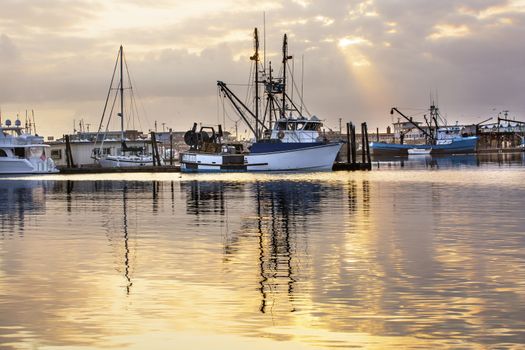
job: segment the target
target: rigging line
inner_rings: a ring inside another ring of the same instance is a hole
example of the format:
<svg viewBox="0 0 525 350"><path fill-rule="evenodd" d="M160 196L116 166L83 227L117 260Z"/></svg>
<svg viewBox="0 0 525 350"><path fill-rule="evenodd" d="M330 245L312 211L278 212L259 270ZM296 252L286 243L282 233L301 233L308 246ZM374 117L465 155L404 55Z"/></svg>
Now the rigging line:
<svg viewBox="0 0 525 350"><path fill-rule="evenodd" d="M242 86L247 87L245 86L250 86L253 84L249 83L248 84L240 83L228 83L228 86Z"/></svg>
<svg viewBox="0 0 525 350"><path fill-rule="evenodd" d="M138 108L134 94L134 90L131 90L131 100L132 104L131 107L133 112L132 112L135 117L136 114L136 118L140 128L142 130L141 120L140 120ZM133 129L136 130L134 120L135 122L135 118L133 118Z"/></svg>
<svg viewBox="0 0 525 350"><path fill-rule="evenodd" d="M220 96L219 91L220 89L217 85L216 104L216 117L218 122L220 119L219 105L220 103Z"/></svg>
<svg viewBox="0 0 525 350"><path fill-rule="evenodd" d="M401 110L405 110L422 111L426 111L424 112L428 111L428 108L415 108L399 107L395 107Z"/></svg>
<svg viewBox="0 0 525 350"><path fill-rule="evenodd" d="M102 129L104 119L108 103L112 89L113 84L115 76L119 58L119 56L117 53L117 58L115 61L115 63L112 76L109 87L108 92L104 106L101 119L95 138L95 147L97 140L98 142L98 136L100 132Z"/></svg>
<svg viewBox="0 0 525 350"><path fill-rule="evenodd" d="M115 95L113 101L108 118L108 119L105 130L103 140L102 138L101 144L99 148L99 150L102 149L103 151L103 145L107 134L109 130L109 126L116 102L117 101L118 93L115 93ZM119 81L119 85L120 87L120 83Z"/></svg>
<svg viewBox="0 0 525 350"><path fill-rule="evenodd" d="M130 100L131 101L132 101L133 96L132 98L133 85L132 83L126 58L125 54L123 57L124 64L126 69L126 75L128 79L130 94L129 92ZM126 121L126 127L129 131L130 127L130 123L134 118L132 107L130 101L130 106L123 106L127 109L126 110L124 115L128 116L129 115L128 119Z"/></svg>
<svg viewBox="0 0 525 350"><path fill-rule="evenodd" d="M129 69L127 64L127 60L125 60L126 70L129 82L130 82L130 101L131 99L130 108L132 116L132 127L135 131L136 130L135 125L135 119L136 119L138 123L141 130L142 130L141 120L140 119L140 115L137 104L137 98L135 98L135 90L132 85L135 85L135 81L132 77ZM129 121L128 124L129 126Z"/></svg>
<svg viewBox="0 0 525 350"><path fill-rule="evenodd" d="M141 109L146 123L148 128L151 129L151 126L149 118L146 110L142 101L143 100L138 90L134 89L132 89L133 95L134 97L136 94L137 98L136 99L133 97L136 105L136 101L137 99ZM131 74L129 70L127 65L127 61L125 59L126 69L130 83L130 87L132 85L131 84L136 85L134 77ZM137 116L139 127L142 129L140 118ZM138 106L137 109L138 110ZM138 115L138 111L137 112Z"/></svg>
<svg viewBox="0 0 525 350"><path fill-rule="evenodd" d="M303 98L304 97L300 96L299 97L301 104L306 112L306 113L310 118L311 116L311 114L303 100ZM294 88L298 90L296 83L294 79L292 79L293 88Z"/></svg>
<svg viewBox="0 0 525 350"><path fill-rule="evenodd" d="M253 83L251 82L251 78L253 74L254 64L251 64L250 66L250 70L248 80L248 85L247 83L248 88L246 90L246 94L244 102L247 106L251 103L251 101L249 102L247 102L252 99L249 99L250 95L251 97L251 91Z"/></svg>
<svg viewBox="0 0 525 350"><path fill-rule="evenodd" d="M224 97L222 97L222 101L223 111L228 119L234 123L237 123L243 119L239 116L237 120L233 119L228 112L228 111L225 106L226 106ZM229 103L228 105L230 105Z"/></svg>

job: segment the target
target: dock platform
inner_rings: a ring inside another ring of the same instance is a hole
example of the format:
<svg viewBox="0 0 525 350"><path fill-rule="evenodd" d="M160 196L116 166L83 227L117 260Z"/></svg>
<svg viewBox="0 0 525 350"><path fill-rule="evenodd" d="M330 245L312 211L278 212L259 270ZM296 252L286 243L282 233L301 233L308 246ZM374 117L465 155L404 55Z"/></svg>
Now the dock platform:
<svg viewBox="0 0 525 350"><path fill-rule="evenodd" d="M97 174L120 173L147 173L151 172L166 173L175 173L180 172L180 165L166 165L164 166L149 166L127 167L101 168L103 167L81 167L77 168L65 167L60 167L59 170L61 174Z"/></svg>

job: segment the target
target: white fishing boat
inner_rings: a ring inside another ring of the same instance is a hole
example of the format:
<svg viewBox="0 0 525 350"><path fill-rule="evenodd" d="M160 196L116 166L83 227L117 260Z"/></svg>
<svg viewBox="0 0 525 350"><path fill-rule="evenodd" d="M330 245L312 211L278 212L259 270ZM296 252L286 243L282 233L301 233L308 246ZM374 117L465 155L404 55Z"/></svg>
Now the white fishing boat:
<svg viewBox="0 0 525 350"><path fill-rule="evenodd" d="M236 171L331 171L336 157L343 143L335 142L328 142L321 139L319 135L319 129L322 124L315 116L309 119L280 119L274 126L270 136L252 144L248 150L244 150L241 144L229 143L222 143L222 132L216 133L213 128L202 127L200 131L190 130L184 139L192 138L196 141L189 142L192 147L189 151L181 153L181 171L186 172L213 172ZM212 129L210 136L205 129Z"/></svg>
<svg viewBox="0 0 525 350"><path fill-rule="evenodd" d="M298 108L287 93L286 86L286 73L287 61L291 59L287 51L287 38L284 34L283 47L283 60L282 77L273 79L271 65L266 73L259 65L259 46L257 28L254 32L255 44L255 53L250 59L255 62L253 88L255 92L254 101L254 111L247 107L222 81L218 81L219 93L229 100L241 119L245 122L256 139L246 150L241 143L225 142L220 124L217 133L214 127L201 127L199 131L196 124L185 134L185 141L190 147L189 151L180 154L181 172L263 171L330 171L342 146L342 142L329 142L320 135L322 123L316 116L305 117L302 112L303 108ZM263 99L266 103L263 116L259 114L259 103ZM264 98L259 98L259 83L264 85ZM264 79L259 78L262 71Z"/></svg>
<svg viewBox="0 0 525 350"><path fill-rule="evenodd" d="M13 127L10 120L6 120L4 125L0 125L0 174L38 174L57 173L58 171L52 159L47 155L46 150L50 147L44 144L43 137L26 133L19 120L16 120Z"/></svg>
<svg viewBox="0 0 525 350"><path fill-rule="evenodd" d="M408 149L408 154L411 155L430 155L432 148L425 149L421 148L412 148Z"/></svg>
<svg viewBox="0 0 525 350"><path fill-rule="evenodd" d="M124 110L124 90L132 90L132 86L124 87L124 67L126 67L128 81L131 81L125 60L122 46L120 46L109 90L107 96L102 117L97 135L95 139L98 141L98 134L103 133L102 129L105 120L107 116L106 129L107 132L113 108L111 108L108 117L106 114L112 91L118 91L120 99L120 112L116 114L120 119L121 134L120 139L122 146L116 155L107 154L103 154L105 136L99 145L95 145L93 157L100 166L105 168L124 167L134 167L159 165L163 163L162 159L153 156L147 153L146 147L131 147L127 146L126 142L124 126L125 115ZM117 73L117 67L119 67L119 82L117 87L112 87ZM113 104L117 97L115 94ZM133 97L132 92L129 96Z"/></svg>

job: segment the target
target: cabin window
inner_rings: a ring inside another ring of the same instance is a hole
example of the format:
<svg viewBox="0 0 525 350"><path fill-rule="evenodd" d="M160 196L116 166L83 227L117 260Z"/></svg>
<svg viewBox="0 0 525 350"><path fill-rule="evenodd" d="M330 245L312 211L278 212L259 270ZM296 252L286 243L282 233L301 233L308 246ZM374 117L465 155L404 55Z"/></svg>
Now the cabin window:
<svg viewBox="0 0 525 350"><path fill-rule="evenodd" d="M306 124L302 122L298 122L297 124L296 122L296 130L303 130L303 128L304 128Z"/></svg>
<svg viewBox="0 0 525 350"><path fill-rule="evenodd" d="M277 127L278 130L286 130L287 128L287 123L285 122L278 122Z"/></svg>
<svg viewBox="0 0 525 350"><path fill-rule="evenodd" d="M4 151L6 150L0 149L0 157L7 157L7 153Z"/></svg>
<svg viewBox="0 0 525 350"><path fill-rule="evenodd" d="M62 150L60 149L53 149L55 150L51 150L51 158L57 160L63 159L62 158Z"/></svg>
<svg viewBox="0 0 525 350"><path fill-rule="evenodd" d="M100 148L93 149L93 155L95 156L106 155L111 155L111 148L109 147L105 148L100 149Z"/></svg>
<svg viewBox="0 0 525 350"><path fill-rule="evenodd" d="M319 125L318 123L314 123L308 122L310 123L306 123L306 126L305 124L304 130L310 131L314 131L318 130Z"/></svg>
<svg viewBox="0 0 525 350"><path fill-rule="evenodd" d="M19 157L20 158L24 158L25 156L25 149L23 148L14 148L14 152L15 156Z"/></svg>

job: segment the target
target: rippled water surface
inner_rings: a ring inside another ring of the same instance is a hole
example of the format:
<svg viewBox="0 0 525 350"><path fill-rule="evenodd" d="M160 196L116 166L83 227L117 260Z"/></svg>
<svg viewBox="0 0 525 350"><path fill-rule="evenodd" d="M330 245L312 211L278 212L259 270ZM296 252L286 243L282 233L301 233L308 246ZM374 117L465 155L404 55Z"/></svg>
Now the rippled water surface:
<svg viewBox="0 0 525 350"><path fill-rule="evenodd" d="M298 174L223 174L219 175L131 174L0 178L0 348L157 348L292 349L315 348L520 348L525 342L525 168L522 162L437 161L411 160L401 163L382 162L375 171Z"/></svg>

